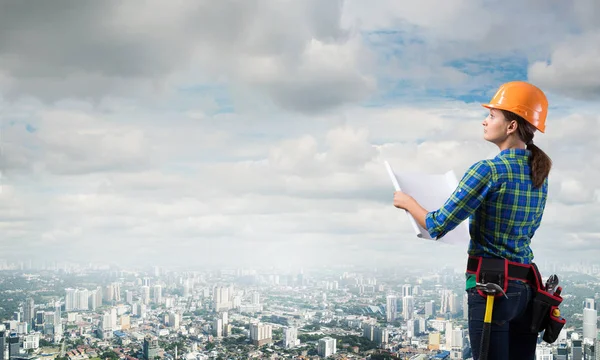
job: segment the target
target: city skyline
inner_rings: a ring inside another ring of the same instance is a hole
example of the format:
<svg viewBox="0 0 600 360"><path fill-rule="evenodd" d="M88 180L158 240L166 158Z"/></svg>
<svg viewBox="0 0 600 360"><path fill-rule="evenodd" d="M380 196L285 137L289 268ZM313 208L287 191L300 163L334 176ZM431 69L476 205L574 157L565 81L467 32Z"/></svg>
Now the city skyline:
<svg viewBox="0 0 600 360"><path fill-rule="evenodd" d="M58 355L57 360L78 360L81 356L107 358L113 353L148 360L157 355L166 360L180 357L206 359L215 351L214 356L245 359L252 355L278 354L287 359L305 355L312 359L334 354L340 359L349 354L390 353L405 359L469 359L470 349L466 312L469 294L464 291L464 277L458 272L431 269L413 273L408 271L383 272L372 270L337 269L285 272L250 269L211 271L171 270L156 266L145 271L85 268L20 271L8 271L0 267L0 343L15 343L6 350L11 357L26 353L31 354L30 360ZM560 314L568 320L555 344L539 343L536 352L545 355L583 352L594 356L600 336L597 330L597 313L595 303L598 297L600 269L594 268L591 273L565 272L560 282L565 291Z"/></svg>
<svg viewBox="0 0 600 360"><path fill-rule="evenodd" d="M442 3L384 1L369 7L358 1L248 2L232 3L151 1L146 8L114 1L73 6L61 1L31 7L25 2L12 2L0 11L0 27L9 29L0 38L0 95L1 165L0 220L2 257L46 261L77 259L114 264L163 265L249 266L258 263L297 267L355 264L381 267L446 264L457 269L466 264L466 248L416 239L405 213L391 206L393 189L382 162L387 159L398 170L442 173L453 169L459 178L472 162L495 155L498 149L483 140L481 124L487 113L479 104L489 100L501 82L525 79L541 87L549 95L550 107L546 134L536 134L535 142L554 159L547 210L532 245L537 262L593 261L600 248L600 191L599 187L600 90L598 49L589 44L600 43L600 4L593 0L579 0L565 5L511 0L500 5L453 0Z"/></svg>

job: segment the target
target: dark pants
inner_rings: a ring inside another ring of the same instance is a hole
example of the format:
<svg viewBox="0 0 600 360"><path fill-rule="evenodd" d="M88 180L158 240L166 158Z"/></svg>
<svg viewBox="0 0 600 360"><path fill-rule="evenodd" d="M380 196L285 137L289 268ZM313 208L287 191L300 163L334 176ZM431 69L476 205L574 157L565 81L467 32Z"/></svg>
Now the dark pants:
<svg viewBox="0 0 600 360"><path fill-rule="evenodd" d="M495 298L492 316L492 324L488 360L535 360L535 352L538 334L529 332L529 326L531 322L532 288L523 282L509 281L507 292L508 299L502 296ZM486 298L480 295L475 288L468 289L468 316L470 341L474 360L478 360L480 356L480 347L486 303Z"/></svg>

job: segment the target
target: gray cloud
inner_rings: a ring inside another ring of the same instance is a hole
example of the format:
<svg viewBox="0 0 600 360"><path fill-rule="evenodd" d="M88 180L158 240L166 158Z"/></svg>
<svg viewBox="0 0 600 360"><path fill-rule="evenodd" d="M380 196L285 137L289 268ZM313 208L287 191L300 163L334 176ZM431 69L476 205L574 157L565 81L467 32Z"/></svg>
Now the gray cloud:
<svg viewBox="0 0 600 360"><path fill-rule="evenodd" d="M360 65L351 60L361 48L349 44L349 33L340 28L341 1L274 2L258 0L244 1L181 1L167 2L133 2L105 1L98 3L61 1L39 6L16 1L3 4L0 13L0 79L5 97L14 98L30 94L51 102L69 97L96 100L109 95L134 96L163 90L170 80L190 70L199 80L218 81L225 78L241 85L247 81L254 84L282 107L303 112L329 109L343 103L361 100L373 89L372 80L361 73ZM276 73L271 76L268 67L276 67ZM339 66L346 60L350 60L348 66ZM334 54L327 63L321 60Z"/></svg>

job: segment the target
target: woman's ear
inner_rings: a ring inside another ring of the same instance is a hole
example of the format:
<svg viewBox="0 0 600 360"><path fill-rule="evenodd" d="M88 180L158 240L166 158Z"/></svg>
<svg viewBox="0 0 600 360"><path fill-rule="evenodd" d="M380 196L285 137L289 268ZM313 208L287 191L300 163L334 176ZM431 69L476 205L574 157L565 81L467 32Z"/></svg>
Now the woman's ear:
<svg viewBox="0 0 600 360"><path fill-rule="evenodd" d="M518 124L517 121L513 120L511 120L507 128L507 135L509 135L516 132L518 128Z"/></svg>

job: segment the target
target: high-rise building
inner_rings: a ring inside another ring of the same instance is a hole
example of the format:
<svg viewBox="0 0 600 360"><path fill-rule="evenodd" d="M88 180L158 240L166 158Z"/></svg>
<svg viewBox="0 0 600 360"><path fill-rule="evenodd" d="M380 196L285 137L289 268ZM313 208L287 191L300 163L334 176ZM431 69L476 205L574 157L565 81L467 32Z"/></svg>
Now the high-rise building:
<svg viewBox="0 0 600 360"><path fill-rule="evenodd" d="M386 299L386 321L391 322L395 321L397 313L397 297L394 295L388 295Z"/></svg>
<svg viewBox="0 0 600 360"><path fill-rule="evenodd" d="M117 282L113 283L112 282L111 287L112 297L114 301L119 302L121 301L121 288L120 283L115 283Z"/></svg>
<svg viewBox="0 0 600 360"><path fill-rule="evenodd" d="M374 338L373 340L378 346L382 347L387 344L388 344L389 340L389 333L388 329L379 327L376 327L374 331Z"/></svg>
<svg viewBox="0 0 600 360"><path fill-rule="evenodd" d="M445 289L447 290L442 290L441 294L441 298L440 313L444 314L445 313L451 312L451 303L454 292L451 290L449 290Z"/></svg>
<svg viewBox="0 0 600 360"><path fill-rule="evenodd" d="M451 341L452 345L450 349L451 353L450 357L452 360L456 359L460 359L460 360L464 359L465 351L466 350L465 345L464 338L465 334L462 328L454 328L452 331L452 337Z"/></svg>
<svg viewBox="0 0 600 360"><path fill-rule="evenodd" d="M77 308L76 307L77 298L75 294L76 289L70 288L68 288L64 291L66 292L65 299L65 311L69 312Z"/></svg>
<svg viewBox="0 0 600 360"><path fill-rule="evenodd" d="M126 290L126 303L130 305L133 305L133 292L130 290Z"/></svg>
<svg viewBox="0 0 600 360"><path fill-rule="evenodd" d="M407 296L402 299L403 301L403 309L402 307L403 318L406 320L413 319L414 309L414 300L413 296Z"/></svg>
<svg viewBox="0 0 600 360"><path fill-rule="evenodd" d="M24 305L23 310L23 322L27 323L31 329L31 327L34 319L34 310L35 306L33 298L27 298Z"/></svg>
<svg viewBox="0 0 600 360"><path fill-rule="evenodd" d="M408 284L404 284L402 287L402 297L411 296L413 296L413 290L412 285Z"/></svg>
<svg viewBox="0 0 600 360"><path fill-rule="evenodd" d="M35 350L39 348L40 333L32 333L23 336L23 350L27 352L29 350Z"/></svg>
<svg viewBox="0 0 600 360"><path fill-rule="evenodd" d="M155 285L153 289L153 299L154 303L159 304L163 303L162 302L162 289L161 285Z"/></svg>
<svg viewBox="0 0 600 360"><path fill-rule="evenodd" d="M452 346L453 326L451 321L446 321L445 326L445 342L447 349L450 349Z"/></svg>
<svg viewBox="0 0 600 360"><path fill-rule="evenodd" d="M555 359L553 360L567 360L568 358L568 351L567 344L565 343L559 343L557 346L557 350Z"/></svg>
<svg viewBox="0 0 600 360"><path fill-rule="evenodd" d="M223 323L221 318L216 318L213 323L213 336L219 338L223 336Z"/></svg>
<svg viewBox="0 0 600 360"><path fill-rule="evenodd" d="M169 326L175 329L179 329L180 323L180 317L179 313L171 312L169 314Z"/></svg>
<svg viewBox="0 0 600 360"><path fill-rule="evenodd" d="M586 298L584 303L583 314L583 339L592 342L597 338L597 311L595 302L593 298Z"/></svg>
<svg viewBox="0 0 600 360"><path fill-rule="evenodd" d="M428 318L433 317L435 314L435 304L433 300L431 300L425 303L425 317Z"/></svg>
<svg viewBox="0 0 600 360"><path fill-rule="evenodd" d="M406 321L407 329L407 337L411 338L416 336L416 335L418 332L418 322L414 320L408 320Z"/></svg>
<svg viewBox="0 0 600 360"><path fill-rule="evenodd" d="M66 291L65 300L65 311L85 310L89 310L89 291L86 289L78 289L68 288L64 290Z"/></svg>
<svg viewBox="0 0 600 360"><path fill-rule="evenodd" d="M150 290L149 286L145 285L141 287L141 300L144 305L149 305L150 303Z"/></svg>
<svg viewBox="0 0 600 360"><path fill-rule="evenodd" d="M233 286L216 286L213 291L213 295L214 309L215 311L228 310L232 308L233 296L234 291Z"/></svg>
<svg viewBox="0 0 600 360"><path fill-rule="evenodd" d="M299 345L299 341L297 338L297 328L293 327L285 327L283 333L283 340L284 348L288 348L286 349L292 348L298 345Z"/></svg>
<svg viewBox="0 0 600 360"><path fill-rule="evenodd" d="M146 360L154 360L156 356L157 357L159 352L158 339L149 335L145 335L147 336L144 338L143 349L143 359Z"/></svg>
<svg viewBox="0 0 600 360"><path fill-rule="evenodd" d="M259 346L272 342L272 326L267 324L257 323L259 324L250 324L250 336L252 341L254 345Z"/></svg>
<svg viewBox="0 0 600 360"><path fill-rule="evenodd" d="M327 337L320 339L318 343L318 355L322 357L327 357L332 355L336 353L337 352L336 345L336 339L330 337Z"/></svg>
<svg viewBox="0 0 600 360"><path fill-rule="evenodd" d="M5 360L5 350L4 350L6 346L6 334L4 330L2 330L4 329L0 330L0 360Z"/></svg>
<svg viewBox="0 0 600 360"><path fill-rule="evenodd" d="M571 355L568 360L583 360L583 350L582 341L577 333L573 333L572 335L571 344Z"/></svg>
<svg viewBox="0 0 600 360"><path fill-rule="evenodd" d="M21 346L20 341L20 337L15 333L11 333L9 337L8 338L8 358L11 359L20 355L20 350Z"/></svg>
<svg viewBox="0 0 600 360"><path fill-rule="evenodd" d="M367 338L368 340L373 341L374 339L374 332L375 326L371 324L367 323L362 323L363 335L363 337Z"/></svg>

